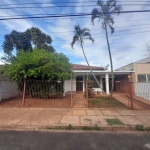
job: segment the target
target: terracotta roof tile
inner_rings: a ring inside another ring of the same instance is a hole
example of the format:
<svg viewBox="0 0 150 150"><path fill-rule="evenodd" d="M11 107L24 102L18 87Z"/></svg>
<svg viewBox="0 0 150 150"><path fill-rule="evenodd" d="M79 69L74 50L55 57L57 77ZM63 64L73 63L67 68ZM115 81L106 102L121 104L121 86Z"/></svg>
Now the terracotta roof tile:
<svg viewBox="0 0 150 150"><path fill-rule="evenodd" d="M89 70L89 67L85 65L73 64L71 65L73 65L73 69L76 70ZM103 67L91 66L91 69L96 70L104 70L104 68Z"/></svg>

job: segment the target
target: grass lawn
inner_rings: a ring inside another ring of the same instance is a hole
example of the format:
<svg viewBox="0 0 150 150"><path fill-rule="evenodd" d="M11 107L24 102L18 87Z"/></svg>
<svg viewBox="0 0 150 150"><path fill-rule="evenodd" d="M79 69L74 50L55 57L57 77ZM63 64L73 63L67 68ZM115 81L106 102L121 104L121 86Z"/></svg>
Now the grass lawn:
<svg viewBox="0 0 150 150"><path fill-rule="evenodd" d="M109 97L101 96L100 97L96 97L96 98L89 99L89 107L100 108L101 107L105 108L104 107L109 108L113 107L112 108L116 107L114 108L118 107L121 108L119 107L124 108L126 108L126 106L125 106L121 103L114 99L110 100L107 98Z"/></svg>

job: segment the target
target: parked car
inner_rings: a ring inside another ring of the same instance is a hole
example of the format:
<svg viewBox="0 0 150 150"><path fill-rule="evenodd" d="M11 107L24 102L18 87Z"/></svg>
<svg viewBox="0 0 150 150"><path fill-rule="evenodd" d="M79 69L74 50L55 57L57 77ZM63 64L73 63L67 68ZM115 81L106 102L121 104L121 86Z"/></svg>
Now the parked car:
<svg viewBox="0 0 150 150"><path fill-rule="evenodd" d="M102 92L102 89L100 88L92 88L91 91L93 93L100 94L98 93Z"/></svg>

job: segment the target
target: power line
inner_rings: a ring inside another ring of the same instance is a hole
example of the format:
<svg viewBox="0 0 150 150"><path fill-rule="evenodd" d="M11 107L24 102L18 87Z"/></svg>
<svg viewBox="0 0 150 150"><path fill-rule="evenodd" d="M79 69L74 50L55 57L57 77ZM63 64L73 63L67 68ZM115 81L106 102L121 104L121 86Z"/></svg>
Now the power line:
<svg viewBox="0 0 150 150"><path fill-rule="evenodd" d="M99 1L91 1L77 2L73 1L75 2L67 2L69 1L65 2L66 1L62 2L50 2L36 3L20 3L14 4L10 3L1 5L0 6L5 6L14 5L18 5L16 6L21 5L35 5L50 4L78 4L83 3L81 4L90 3L96 3ZM150 2L150 1L148 1L140 0L142 1L138 0L140 1L137 0L135 1L116 1L118 2L131 3L135 2L138 3L136 2L141 3L146 2ZM103 1L101 2L105 2L107 1Z"/></svg>
<svg viewBox="0 0 150 150"><path fill-rule="evenodd" d="M64 8L62 7L67 8L65 7L69 8L70 7L70 8L75 7L95 7L98 5L78 5L80 6L41 6L43 7L39 6L31 6L25 7L27 6L17 7L3 7L5 8L1 7L0 8L1 9L21 9L34 8L34 9L39 8L43 9L44 8L62 8L60 7Z"/></svg>
<svg viewBox="0 0 150 150"><path fill-rule="evenodd" d="M55 14L43 16L38 16L24 17L18 17L6 18L2 18L0 19L1 21L4 20L12 20L23 19L27 19L42 18L56 18L67 17L82 16L90 16L93 14L89 13L77 13L79 14L75 13L73 14L61 14L61 15L59 14ZM130 13L143 13L150 12L150 10L138 10L136 11L125 11L119 12L123 14ZM117 12L113 13L106 13L103 15L108 14L114 14Z"/></svg>
<svg viewBox="0 0 150 150"><path fill-rule="evenodd" d="M68 4L72 4L76 3L74 4L78 3L76 4L83 3L97 3L97 1L86 1L82 2L50 2L36 3L24 3L10 4L11 3L7 4L0 5L1 6L15 5L33 5L31 4L36 5L49 4L65 4L63 3Z"/></svg>
<svg viewBox="0 0 150 150"><path fill-rule="evenodd" d="M67 8L71 7L69 8L76 7L95 7L98 5L84 5L72 6L68 6L64 5L66 6L41 6L43 7L39 6L29 6L15 7L0 7L0 9L22 9L35 8L33 9L39 8L43 9L44 8L64 8L62 7ZM121 6L125 7L126 6L140 6L143 4L122 4ZM150 6L150 4L146 4L145 6ZM107 5L102 5L105 6Z"/></svg>
<svg viewBox="0 0 150 150"><path fill-rule="evenodd" d="M111 37L117 37L124 36L128 35L139 34L147 32L150 32L150 30L147 31L139 32L132 33L126 34L121 35L123 34L119 35L115 35ZM98 38L107 38L104 36L105 37L99 36L95 36ZM92 34L92 36L95 35L100 35L98 34ZM71 38L66 38L66 39L70 39ZM65 41L67 40L62 40ZM110 36L109 37L110 39ZM73 39L71 39L71 40L72 40Z"/></svg>
<svg viewBox="0 0 150 150"><path fill-rule="evenodd" d="M126 34L121 35L123 34L120 35L114 35L113 38L116 37L124 36L128 35L139 34L147 32L150 32L150 30L146 30L148 31L138 32ZM58 39L53 40L53 42L58 41L66 41L68 39L71 41L73 39L67 38L63 39L65 40L60 39L62 40ZM95 39L95 35L96 35L96 38L105 38L105 36L101 37L103 36L99 36L99 34L95 34L92 34L92 35ZM25 41L24 43L26 43ZM98 36L97 37L97 35L98 35ZM110 39L110 36L109 37Z"/></svg>
<svg viewBox="0 0 150 150"><path fill-rule="evenodd" d="M123 31L115 31L115 33L118 33L118 32L132 31L132 30L143 30L143 29L149 29L150 27L147 27L147 28L138 28L138 29L132 29L130 30L131 29L123 30ZM71 33L71 32L74 32L73 30L62 31L62 32L50 32L50 35L51 33L67 33L70 32ZM97 30L100 31L100 29L90 29L90 31L94 31L94 30ZM122 27L131 27L131 26L122 26ZM115 28L121 28L121 27L115 27ZM34 34L34 35L40 35L40 34ZM145 25L150 25L150 24L145 24ZM139 26L139 25L135 25L135 26ZM0 36L4 36L4 35L0 35ZM134 25L133 26L134 26ZM101 34L102 34L102 33Z"/></svg>

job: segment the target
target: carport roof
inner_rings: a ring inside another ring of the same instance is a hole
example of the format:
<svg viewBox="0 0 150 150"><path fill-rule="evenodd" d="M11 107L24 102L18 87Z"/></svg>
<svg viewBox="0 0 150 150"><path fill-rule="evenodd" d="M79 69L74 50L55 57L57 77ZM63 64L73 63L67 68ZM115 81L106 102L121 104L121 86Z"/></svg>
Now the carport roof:
<svg viewBox="0 0 150 150"><path fill-rule="evenodd" d="M92 70L95 75L100 75L111 74L111 71L105 70ZM86 75L89 74L87 75L92 74L90 70L75 70L73 71L77 74L75 75ZM114 71L114 75L120 75L133 73L135 71Z"/></svg>

